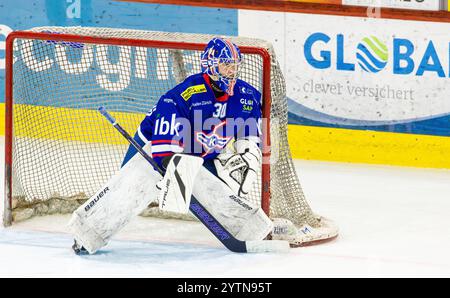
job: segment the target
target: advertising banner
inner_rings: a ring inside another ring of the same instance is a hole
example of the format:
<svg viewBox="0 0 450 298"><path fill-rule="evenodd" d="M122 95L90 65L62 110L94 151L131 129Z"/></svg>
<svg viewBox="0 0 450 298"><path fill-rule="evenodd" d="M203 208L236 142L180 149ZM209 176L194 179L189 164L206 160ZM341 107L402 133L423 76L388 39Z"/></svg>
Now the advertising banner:
<svg viewBox="0 0 450 298"><path fill-rule="evenodd" d="M439 23L369 18L345 17L288 13L284 14L274 14L270 17L253 12L240 11L240 35L257 36L273 42L282 65L287 83L287 94L290 100L291 123L348 128L354 128L450 136L448 124L450 117L450 102L448 98L450 91L450 23Z"/></svg>
<svg viewBox="0 0 450 298"><path fill-rule="evenodd" d="M342 4L346 5L361 6L379 7L386 8L400 8L404 9L427 10L439 10L442 8L441 5L442 0L342 0Z"/></svg>

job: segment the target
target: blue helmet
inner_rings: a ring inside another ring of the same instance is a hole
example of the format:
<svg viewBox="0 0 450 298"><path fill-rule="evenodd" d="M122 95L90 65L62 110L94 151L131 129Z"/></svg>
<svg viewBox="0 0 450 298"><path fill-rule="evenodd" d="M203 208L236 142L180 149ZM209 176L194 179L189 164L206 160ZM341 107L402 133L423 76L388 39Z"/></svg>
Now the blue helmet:
<svg viewBox="0 0 450 298"><path fill-rule="evenodd" d="M234 44L228 40L216 37L211 40L206 47L201 57L201 64L203 73L205 73L218 79L216 82L223 91L230 95L233 95L233 89L239 74L239 68L242 58L239 48Z"/></svg>

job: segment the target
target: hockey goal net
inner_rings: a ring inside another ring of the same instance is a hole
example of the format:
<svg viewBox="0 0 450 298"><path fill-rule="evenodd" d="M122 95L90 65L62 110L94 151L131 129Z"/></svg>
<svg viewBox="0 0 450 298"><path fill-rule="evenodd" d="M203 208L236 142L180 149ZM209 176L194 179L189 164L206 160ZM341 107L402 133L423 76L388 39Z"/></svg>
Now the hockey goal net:
<svg viewBox="0 0 450 298"><path fill-rule="evenodd" d="M6 108L6 193L3 219L6 225L38 215L71 212L92 195L119 169L129 144L97 113L98 106L105 106L132 135L146 114L163 94L189 75L200 72L200 54L206 44L213 36L208 35L142 31L101 28L42 27L13 33L8 36L6 54L7 65ZM289 219L306 232L297 244L304 244L331 238L337 236L337 228L329 221L313 213L304 196L291 157L287 136L287 102L285 96L285 83L271 45L265 41L238 37L229 38L241 48L244 60L241 77L263 93L263 116L269 124L263 127L263 153L265 161L261 166L260 177L248 198L261 206L272 218L279 217ZM158 208L150 208L142 214L159 214Z"/></svg>

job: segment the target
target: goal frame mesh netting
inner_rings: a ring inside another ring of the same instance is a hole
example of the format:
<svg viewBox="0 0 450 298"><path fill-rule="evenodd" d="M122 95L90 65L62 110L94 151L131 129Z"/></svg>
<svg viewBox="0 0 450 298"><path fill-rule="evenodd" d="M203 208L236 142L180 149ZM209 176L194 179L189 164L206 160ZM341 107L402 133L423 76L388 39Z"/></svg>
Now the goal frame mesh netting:
<svg viewBox="0 0 450 298"><path fill-rule="evenodd" d="M24 208L37 216L53 207L40 207L33 209L33 204L43 201L34 195L19 196L15 195L15 184L23 186L20 176L25 163L20 161L23 155L19 139L14 133L20 134L24 129L21 128L22 123L36 121L27 113L25 97L32 97L33 92L25 93L21 89L39 88L39 84L47 84L45 77L30 83L17 62L27 55L33 55L33 44L41 42L44 49L58 46L61 54L61 48L69 48L63 53L89 46L96 47L103 46L105 54L110 47L119 51L123 48L144 49L156 49L168 51L171 70L170 74L177 83L181 81L187 76L183 60L184 51L202 52L207 42L214 36L205 34L189 34L103 28L71 27L42 27L24 31L17 31L10 34L6 41L6 92L5 103L6 107L5 140L5 196L3 222L6 227L13 222L14 210L19 207ZM264 162L261 167L261 180L258 185L261 199L260 204L264 211L272 217L280 217L290 219L300 229L304 229L306 237L298 243L309 243L334 238L337 234L337 227L330 221L314 213L305 198L292 160L287 137L287 104L284 79L271 44L262 40L238 37L227 37L238 45L244 57L257 57L261 61L258 78L262 95L262 113L267 125L263 125L262 149ZM63 209L70 213L81 202L76 198L68 208ZM31 131L42 129L41 125L36 124ZM32 49L25 50L20 48L24 43ZM64 71L75 73L68 65ZM31 138L46 138L37 134ZM21 203L16 197L24 197ZM315 233L308 234L311 228ZM153 106L149 103L147 111ZM30 140L30 134L25 135ZM99 186L106 181L102 181Z"/></svg>

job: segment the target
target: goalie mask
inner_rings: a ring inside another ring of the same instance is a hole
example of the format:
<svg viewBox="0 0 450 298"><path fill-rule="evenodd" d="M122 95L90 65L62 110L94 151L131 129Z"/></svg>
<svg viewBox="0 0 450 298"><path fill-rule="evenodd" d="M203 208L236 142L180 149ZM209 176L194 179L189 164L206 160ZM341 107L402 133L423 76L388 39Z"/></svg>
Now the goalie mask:
<svg viewBox="0 0 450 298"><path fill-rule="evenodd" d="M232 96L235 83L239 75L239 69L242 59L242 57L239 48L231 42L225 39L217 38L213 38L206 47L202 55L201 60L202 71L210 76L214 79L221 90Z"/></svg>

